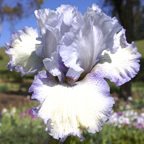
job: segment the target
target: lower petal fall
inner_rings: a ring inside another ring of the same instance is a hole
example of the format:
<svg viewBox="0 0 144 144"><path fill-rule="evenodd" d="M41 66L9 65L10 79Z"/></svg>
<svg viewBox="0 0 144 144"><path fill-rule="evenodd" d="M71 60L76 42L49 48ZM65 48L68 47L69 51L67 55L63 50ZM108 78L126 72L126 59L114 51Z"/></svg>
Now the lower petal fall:
<svg viewBox="0 0 144 144"><path fill-rule="evenodd" d="M6 53L9 55L10 59L9 63L8 64L8 68L11 70L16 70L17 72L21 72L22 75L29 74L33 73L40 69L42 66L42 61L40 57L36 55L36 51L35 51L37 47L40 43L37 39L38 35L36 30L30 27L27 27L22 30L12 35L12 39L10 44L8 45L7 46Z"/></svg>
<svg viewBox="0 0 144 144"><path fill-rule="evenodd" d="M118 33L115 37L115 46L118 48L116 52L114 53L109 52L111 51L104 51L100 61L93 69L93 72L98 74L102 76L100 77L106 78L113 82L118 86L119 86L127 82L133 78L138 72L140 68L140 64L139 63L141 55L140 54L137 50L137 48L134 43L130 44L126 43L125 32L123 29L122 31Z"/></svg>
<svg viewBox="0 0 144 144"><path fill-rule="evenodd" d="M79 82L74 86L59 85L59 84L55 85L51 85L51 83L49 79L47 79L45 73L43 77L44 78L41 78L37 79L37 84L34 80L31 91L33 93L32 97L36 99L40 102L40 106L38 111L37 112L38 117L42 118L46 126L48 133L56 139L65 139L67 136L72 135L80 137L82 137L83 130L87 130L88 132L93 133L100 131L102 126L108 119L111 113L111 110L114 103L113 98L110 96L109 87L104 79L102 79L95 75L91 76L92 75L87 75L84 80Z"/></svg>

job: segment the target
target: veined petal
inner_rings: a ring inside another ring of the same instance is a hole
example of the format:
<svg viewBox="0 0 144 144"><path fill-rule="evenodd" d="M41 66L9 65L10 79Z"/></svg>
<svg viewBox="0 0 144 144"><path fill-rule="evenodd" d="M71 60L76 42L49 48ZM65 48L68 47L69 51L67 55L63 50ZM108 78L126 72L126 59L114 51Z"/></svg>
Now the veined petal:
<svg viewBox="0 0 144 144"><path fill-rule="evenodd" d="M74 69L76 72L77 70L73 68L75 68L79 67L79 69L83 69L83 71L85 74L90 72L93 67L99 60L102 51L106 49L111 51L115 51L117 48L114 47L114 37L115 33L119 32L122 28L118 22L115 18L111 18L103 13L98 7L94 7L89 9L88 9L83 18L83 23L81 23L81 26L77 32L78 33L72 34L74 32L70 31L70 32L65 34L62 40L60 47L60 55L62 58L62 60L66 66L70 69ZM71 74L67 74L67 77L70 77L73 79L76 80L80 77L72 77L71 76ZM68 54L67 58L65 55L67 55ZM73 57L75 58L73 61Z"/></svg>
<svg viewBox="0 0 144 144"><path fill-rule="evenodd" d="M60 62L58 54L55 52L54 52L51 57L52 58L45 58L43 61L45 67L48 72L54 76L57 76L60 82L61 80L62 82L62 72L59 70L61 70L59 60Z"/></svg>
<svg viewBox="0 0 144 144"><path fill-rule="evenodd" d="M87 17L92 20L95 26L101 29L101 30L103 34L104 43L105 43L103 50L106 49L114 52L115 51L118 49L114 46L114 35L120 31L122 30L122 26L119 24L118 20L114 17L112 18L107 15L103 12L102 11L97 5L93 4L92 7L93 8L89 8L86 14L86 18Z"/></svg>
<svg viewBox="0 0 144 144"><path fill-rule="evenodd" d="M41 51L43 53L39 54L44 58L50 58L53 52L55 52L57 48L58 40L56 34L56 33L49 29L50 30L46 30L46 33L42 35L41 42L42 40Z"/></svg>
<svg viewBox="0 0 144 144"><path fill-rule="evenodd" d="M94 67L92 71L101 75L101 77L107 78L111 81L115 83L119 86L127 82L133 78L138 72L140 67L139 63L141 55L140 54L137 50L137 49L134 43L130 44L129 45L126 41L125 35L125 31L123 30L116 34L115 37L115 43L114 45L118 48L116 52L114 53L109 52L111 51L104 51L101 58L99 63Z"/></svg>
<svg viewBox="0 0 144 144"><path fill-rule="evenodd" d="M40 57L36 55L36 49L37 49L40 42L37 40L38 34L36 30L30 27L27 27L22 30L17 32L18 33L13 34L12 37L11 43L7 46L6 52L9 56L10 57L10 61L8 64L9 69L12 70L14 69L15 70L18 72L21 72L22 75L33 73L40 69L42 66L42 61Z"/></svg>
<svg viewBox="0 0 144 144"><path fill-rule="evenodd" d="M36 99L40 102L40 106L37 115L44 120L45 123L48 131L50 135L57 139L62 138L60 139L65 138L70 135L74 135L80 137L81 137L84 129L86 129L88 132L93 133L100 131L100 130L102 126L108 119L111 113L111 110L114 103L113 99L110 95L109 91L109 87L104 79L102 79L95 75L89 75L82 81L78 82L75 86L71 87L64 85L51 85L51 83L45 74L44 78L37 76L37 82L34 81L32 85L33 96L31 97Z"/></svg>
<svg viewBox="0 0 144 144"><path fill-rule="evenodd" d="M43 70L44 71L41 71L36 75L32 84L30 88L29 89L30 94L32 91L33 93L33 94L31 98L31 99L35 99L39 101L40 103L44 102L44 99L45 101L47 94L46 96L47 91L43 91L43 88L44 90L47 86L48 85L50 87L52 87L57 84L53 78L52 76L51 78L51 76L47 74L47 72ZM45 82L47 85L44 85Z"/></svg>

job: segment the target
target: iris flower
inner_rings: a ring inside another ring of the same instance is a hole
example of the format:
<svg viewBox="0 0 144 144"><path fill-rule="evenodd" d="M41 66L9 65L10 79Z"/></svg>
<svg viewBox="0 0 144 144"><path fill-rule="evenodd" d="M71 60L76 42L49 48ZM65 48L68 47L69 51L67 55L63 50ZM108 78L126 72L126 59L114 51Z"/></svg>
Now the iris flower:
<svg viewBox="0 0 144 144"><path fill-rule="evenodd" d="M32 94L32 99L38 100L40 104L35 110L36 115L41 118L42 118L46 126L48 133L56 139L63 139L70 135L79 136L81 139L84 129L91 133L99 132L106 121L108 120L111 113L114 101L110 94L110 90L107 79L119 86L131 80L139 71L139 62L140 56L134 43L127 43L125 35L125 31L116 18L112 18L106 15L97 5L93 5L82 15L75 7L68 5L62 5L55 10L45 9L36 10L35 13L38 25L38 30L28 27L12 35L12 40L7 46L6 52L11 57L8 66L11 70L15 70L19 72L23 75L30 74L35 74L34 80L29 90Z"/></svg>

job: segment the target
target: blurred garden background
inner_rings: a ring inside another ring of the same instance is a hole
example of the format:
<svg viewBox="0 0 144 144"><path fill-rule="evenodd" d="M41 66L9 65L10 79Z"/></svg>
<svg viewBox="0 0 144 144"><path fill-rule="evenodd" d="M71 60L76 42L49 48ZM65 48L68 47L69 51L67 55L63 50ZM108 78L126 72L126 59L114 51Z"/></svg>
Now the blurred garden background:
<svg viewBox="0 0 144 144"><path fill-rule="evenodd" d="M75 5L79 10L83 12L90 6L94 3L98 4L108 15L115 16L119 19L120 22L126 30L127 40L130 42L134 41L137 46L139 51L143 55L140 62L141 66L140 71L136 77L130 82L124 85L120 88L116 87L113 83L110 83L111 87L111 94L114 98L116 103L114 107L114 111L109 121L104 127L101 132L93 135L84 133L86 139L81 142L78 138L74 137L69 137L64 143L71 144L83 143L86 144L144 144L144 0L91 0L87 1L83 0L61 0L57 1L45 0L10 0L12 1L4 0L0 0L0 144L37 144L58 143L46 134L42 121L32 116L30 108L37 105L37 102L30 100L30 93L28 93L28 89L32 82L33 76L29 76L21 77L19 73L14 72L10 72L7 68L7 64L9 60L8 56L5 53L5 43L10 41L10 34L16 30L21 29L25 26L31 26L36 27L36 22L34 19L33 10L40 8L55 8L62 4L68 4Z"/></svg>

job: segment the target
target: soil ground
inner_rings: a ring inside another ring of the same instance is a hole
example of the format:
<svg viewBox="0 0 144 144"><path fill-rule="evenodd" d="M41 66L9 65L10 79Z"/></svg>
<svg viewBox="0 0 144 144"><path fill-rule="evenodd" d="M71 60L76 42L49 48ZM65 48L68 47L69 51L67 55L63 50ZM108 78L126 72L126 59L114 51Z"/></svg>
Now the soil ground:
<svg viewBox="0 0 144 144"><path fill-rule="evenodd" d="M24 96L13 94L0 93L0 110L1 112L2 108L7 108L14 107L19 108L23 106L23 105L27 105L31 103L33 101L31 101L29 96Z"/></svg>

